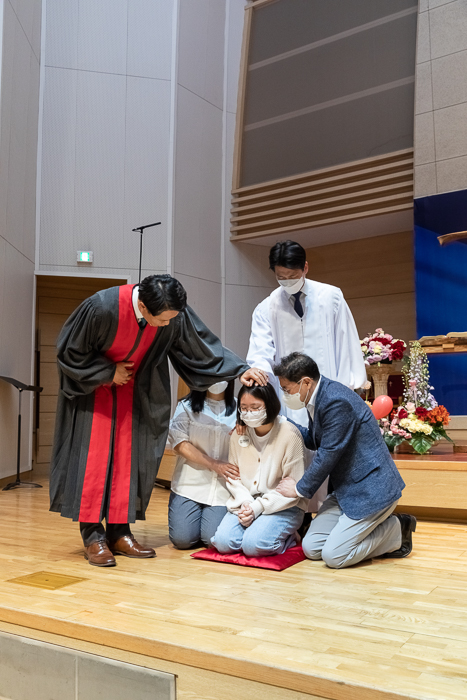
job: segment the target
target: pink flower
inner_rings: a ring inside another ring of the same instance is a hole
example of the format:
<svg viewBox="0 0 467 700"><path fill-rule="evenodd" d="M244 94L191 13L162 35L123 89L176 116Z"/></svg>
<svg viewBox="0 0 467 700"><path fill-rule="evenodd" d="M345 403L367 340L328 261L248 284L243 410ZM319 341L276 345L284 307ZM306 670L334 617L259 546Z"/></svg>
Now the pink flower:
<svg viewBox="0 0 467 700"><path fill-rule="evenodd" d="M406 407L406 411L407 409L408 413L413 413L415 410L415 404L412 402L407 402Z"/></svg>
<svg viewBox="0 0 467 700"><path fill-rule="evenodd" d="M417 385L417 381L416 379L413 379L409 380L409 384L412 388L413 387Z"/></svg>
<svg viewBox="0 0 467 700"><path fill-rule="evenodd" d="M384 332L382 328L377 328L375 331L375 333L383 333L384 335Z"/></svg>
<svg viewBox="0 0 467 700"><path fill-rule="evenodd" d="M391 341L393 340L393 336L389 334L385 334L384 336L387 340Z"/></svg>

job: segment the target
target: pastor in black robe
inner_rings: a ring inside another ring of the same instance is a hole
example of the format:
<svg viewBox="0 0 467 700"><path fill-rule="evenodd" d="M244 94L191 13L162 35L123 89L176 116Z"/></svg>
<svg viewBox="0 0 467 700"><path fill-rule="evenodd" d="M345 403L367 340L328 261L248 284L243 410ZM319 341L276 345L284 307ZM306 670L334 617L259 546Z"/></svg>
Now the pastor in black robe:
<svg viewBox="0 0 467 700"><path fill-rule="evenodd" d="M205 390L220 380L231 380L248 369L248 365L231 351L223 347L220 341L203 323L190 307L181 312L165 327L139 327L132 304L132 284L101 291L84 301L66 321L57 341L59 378L60 382L50 480L51 510L79 522L98 523L105 518L108 523L130 523L144 518L165 446L169 425L171 398L168 358L184 382L192 389ZM125 385L112 384L117 362L134 361L133 378Z"/></svg>

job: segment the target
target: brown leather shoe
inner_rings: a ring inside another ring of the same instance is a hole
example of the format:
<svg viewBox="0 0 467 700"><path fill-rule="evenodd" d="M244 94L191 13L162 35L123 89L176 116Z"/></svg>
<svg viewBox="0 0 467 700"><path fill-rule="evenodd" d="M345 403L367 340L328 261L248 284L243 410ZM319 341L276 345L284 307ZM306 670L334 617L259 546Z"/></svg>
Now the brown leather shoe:
<svg viewBox="0 0 467 700"><path fill-rule="evenodd" d="M151 558L156 556L156 552L150 547L144 547L136 541L133 535L126 535L113 542L109 542L109 548L114 555L123 555L132 558Z"/></svg>
<svg viewBox="0 0 467 700"><path fill-rule="evenodd" d="M116 561L113 555L109 549L105 540L99 540L84 548L85 550L84 555L91 565L103 567L114 566L116 565Z"/></svg>

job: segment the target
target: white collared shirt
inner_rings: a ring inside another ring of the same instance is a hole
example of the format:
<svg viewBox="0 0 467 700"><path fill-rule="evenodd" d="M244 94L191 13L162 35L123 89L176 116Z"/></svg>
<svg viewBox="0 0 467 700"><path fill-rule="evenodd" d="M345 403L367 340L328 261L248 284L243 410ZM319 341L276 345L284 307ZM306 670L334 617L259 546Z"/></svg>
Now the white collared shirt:
<svg viewBox="0 0 467 700"><path fill-rule="evenodd" d="M300 291L300 294L299 299L302 304L303 309L305 310L307 292L306 294L306 285L305 283ZM289 301L293 308L295 307L295 303L296 297L293 295L286 295L289 297Z"/></svg>
<svg viewBox="0 0 467 700"><path fill-rule="evenodd" d="M137 321L139 321L144 318L138 306L139 290L139 285L136 285L133 289L132 296L132 300L133 306Z"/></svg>
<svg viewBox="0 0 467 700"><path fill-rule="evenodd" d="M312 420L314 419L314 414L317 395L321 380L321 375L306 407L310 415Z"/></svg>

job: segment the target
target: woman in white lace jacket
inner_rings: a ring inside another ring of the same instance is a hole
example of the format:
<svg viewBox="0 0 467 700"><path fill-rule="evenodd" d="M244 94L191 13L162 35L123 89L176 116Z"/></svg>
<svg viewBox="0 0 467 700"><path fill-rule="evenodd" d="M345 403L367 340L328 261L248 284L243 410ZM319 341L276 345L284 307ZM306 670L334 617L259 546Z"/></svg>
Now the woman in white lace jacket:
<svg viewBox="0 0 467 700"><path fill-rule="evenodd" d="M170 425L168 444L177 454L177 461L172 480L169 504L169 536L174 546L180 549L189 549L203 544L209 548L211 539L226 512L226 502L230 494L226 487L226 478L239 478L238 468L227 462L230 434L236 423L236 404L233 381L228 383L224 381L211 386L207 392L192 391L179 402Z"/></svg>
<svg viewBox="0 0 467 700"><path fill-rule="evenodd" d="M231 496L226 503L228 511L212 539L212 543L220 553L242 552L248 556L264 556L282 553L299 541L296 532L302 523L307 506L307 500L299 497L291 498L283 496L275 489L283 477L301 478L305 468L305 450L302 437L298 429L283 416L279 416L280 403L272 384L264 386L242 387L238 397L237 420L240 425L247 425L245 435L232 434L230 442L229 462L238 466L241 479L228 479L226 484Z"/></svg>

